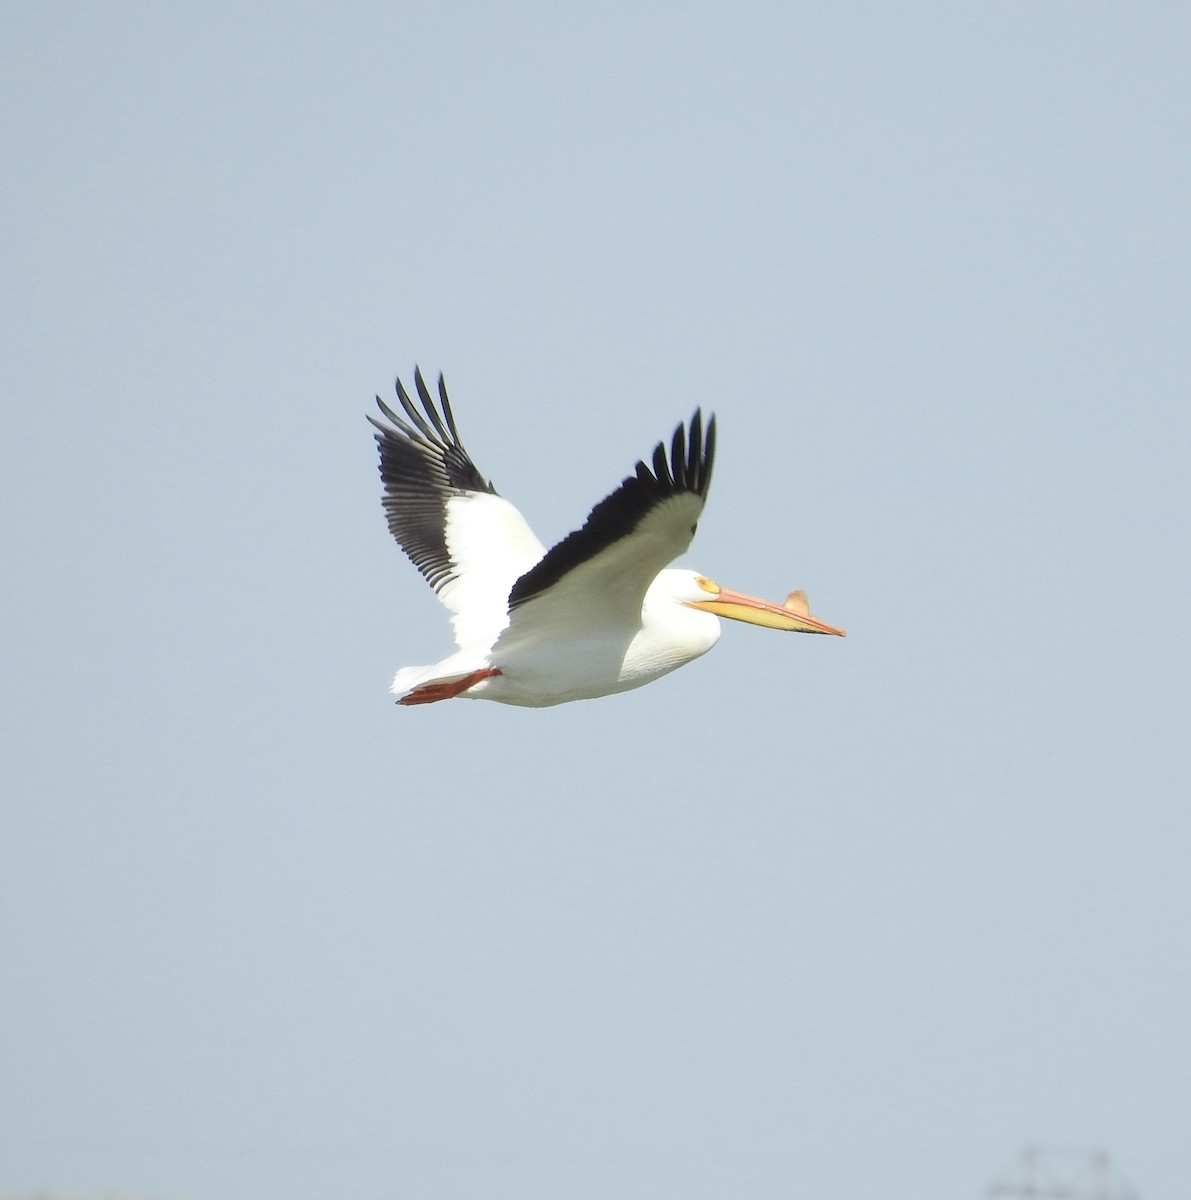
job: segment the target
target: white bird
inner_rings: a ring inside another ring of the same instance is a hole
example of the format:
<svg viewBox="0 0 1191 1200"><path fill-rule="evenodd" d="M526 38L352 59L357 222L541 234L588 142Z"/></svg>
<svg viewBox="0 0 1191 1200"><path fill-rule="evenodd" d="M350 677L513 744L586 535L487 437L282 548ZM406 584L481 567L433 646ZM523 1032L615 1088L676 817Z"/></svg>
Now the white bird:
<svg viewBox="0 0 1191 1200"><path fill-rule="evenodd" d="M399 669L391 687L402 705L426 704L459 696L538 708L641 687L708 652L720 637L719 615L779 630L844 636L844 632L811 617L804 592L792 592L782 605L728 590L695 571L664 568L689 547L708 492L715 451L715 417L704 428L700 411L675 430L668 453L662 442L617 489L593 508L584 525L547 551L518 511L480 474L461 442L441 375L436 406L419 370L414 371L421 412L396 380L403 418L377 397L378 406L390 424L368 416L377 431L386 516L391 533L451 613L458 651L435 665Z"/></svg>

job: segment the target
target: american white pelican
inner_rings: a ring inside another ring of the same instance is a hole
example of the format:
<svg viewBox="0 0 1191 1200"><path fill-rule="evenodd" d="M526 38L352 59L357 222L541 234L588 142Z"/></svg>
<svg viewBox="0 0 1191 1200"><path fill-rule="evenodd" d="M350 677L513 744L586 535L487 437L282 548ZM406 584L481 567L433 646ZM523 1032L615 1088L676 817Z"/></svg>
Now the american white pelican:
<svg viewBox="0 0 1191 1200"><path fill-rule="evenodd" d="M388 529L451 612L458 651L436 665L399 669L391 687L402 705L424 704L459 696L537 708L624 691L646 684L706 653L720 637L719 615L779 630L844 636L844 632L811 617L804 592L794 592L780 605L728 590L694 571L664 568L689 547L708 492L715 450L715 416L704 427L700 411L675 430L668 454L664 443L590 513L584 525L547 551L520 514L478 471L460 440L442 377L438 379L438 406L415 368L420 412L398 379L396 387L404 418L376 397L387 424L370 416L379 446Z"/></svg>

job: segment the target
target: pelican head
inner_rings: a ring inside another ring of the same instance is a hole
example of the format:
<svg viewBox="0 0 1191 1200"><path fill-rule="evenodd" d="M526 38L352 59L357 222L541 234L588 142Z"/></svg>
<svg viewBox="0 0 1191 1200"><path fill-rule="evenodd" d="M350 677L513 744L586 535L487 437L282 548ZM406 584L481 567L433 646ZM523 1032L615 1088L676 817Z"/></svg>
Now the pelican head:
<svg viewBox="0 0 1191 1200"><path fill-rule="evenodd" d="M705 576L693 572L676 571L667 573L683 576L682 580L675 580L674 598L688 607L724 617L778 630L844 636L846 631L829 625L810 614L806 592L799 590L790 592L784 603L779 604L727 589Z"/></svg>

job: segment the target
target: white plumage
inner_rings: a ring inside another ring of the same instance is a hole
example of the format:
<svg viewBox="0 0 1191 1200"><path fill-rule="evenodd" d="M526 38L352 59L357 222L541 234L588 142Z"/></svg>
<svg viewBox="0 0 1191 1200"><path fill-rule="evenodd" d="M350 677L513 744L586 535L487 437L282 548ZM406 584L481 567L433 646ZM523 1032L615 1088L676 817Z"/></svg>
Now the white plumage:
<svg viewBox="0 0 1191 1200"><path fill-rule="evenodd" d="M611 694L646 684L705 653L719 640L719 615L784 630L844 635L809 615L804 593L793 593L780 605L728 591L695 572L666 567L689 547L708 492L715 452L715 417L704 427L700 411L676 430L668 448L663 444L591 512L584 526L547 551L515 508L479 472L461 443L441 375L436 405L419 371L414 371L420 411L398 379L396 386L404 417L376 398L387 423L369 416L377 431L385 510L391 532L451 613L458 651L436 665L398 670L392 688L403 705L423 704L458 696L536 707Z"/></svg>

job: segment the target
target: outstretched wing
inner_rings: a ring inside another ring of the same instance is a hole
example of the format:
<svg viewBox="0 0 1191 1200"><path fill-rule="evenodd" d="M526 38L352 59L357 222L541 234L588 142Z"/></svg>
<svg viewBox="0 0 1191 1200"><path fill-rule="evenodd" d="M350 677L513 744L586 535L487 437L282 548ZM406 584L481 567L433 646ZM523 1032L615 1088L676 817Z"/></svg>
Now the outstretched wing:
<svg viewBox="0 0 1191 1200"><path fill-rule="evenodd" d="M593 633L602 628L631 628L639 620L646 591L660 571L689 547L710 486L715 451L715 419L712 415L704 432L701 413L697 409L688 426L678 425L668 451L664 443L657 444L650 463L638 462L635 473L593 509L582 528L559 542L514 583L509 599L510 623L501 640L506 645L520 637L523 631L552 627L560 633Z"/></svg>
<svg viewBox="0 0 1191 1200"><path fill-rule="evenodd" d="M508 622L508 597L513 583L543 557L545 550L520 514L479 472L459 438L442 375L438 381L439 405L435 404L419 370L415 369L415 384L421 410L413 402L398 378L396 388L404 418L377 397L378 405L388 424L369 415L380 451L380 472L384 489L383 504L390 532L451 613L456 641L461 648L487 649Z"/></svg>

